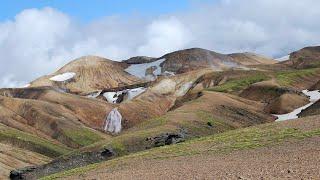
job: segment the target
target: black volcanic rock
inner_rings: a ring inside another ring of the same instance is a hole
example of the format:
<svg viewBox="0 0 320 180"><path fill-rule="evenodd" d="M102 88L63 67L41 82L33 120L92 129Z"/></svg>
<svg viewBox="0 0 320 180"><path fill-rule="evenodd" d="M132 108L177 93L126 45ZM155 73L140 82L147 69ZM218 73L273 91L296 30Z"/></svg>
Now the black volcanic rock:
<svg viewBox="0 0 320 180"><path fill-rule="evenodd" d="M157 60L157 58L150 57L144 56L135 56L137 57L132 57L127 60L125 60L122 62L129 64L140 64L153 62Z"/></svg>

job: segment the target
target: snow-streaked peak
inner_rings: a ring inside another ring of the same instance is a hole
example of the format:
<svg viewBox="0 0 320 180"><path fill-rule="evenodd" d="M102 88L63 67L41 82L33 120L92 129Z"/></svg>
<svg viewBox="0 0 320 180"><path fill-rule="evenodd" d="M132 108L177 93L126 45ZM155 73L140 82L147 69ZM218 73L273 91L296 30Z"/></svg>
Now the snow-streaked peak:
<svg viewBox="0 0 320 180"><path fill-rule="evenodd" d="M61 82L69 80L73 78L76 74L77 73L71 72L67 72L62 74L61 74L51 77L50 80L53 81Z"/></svg>

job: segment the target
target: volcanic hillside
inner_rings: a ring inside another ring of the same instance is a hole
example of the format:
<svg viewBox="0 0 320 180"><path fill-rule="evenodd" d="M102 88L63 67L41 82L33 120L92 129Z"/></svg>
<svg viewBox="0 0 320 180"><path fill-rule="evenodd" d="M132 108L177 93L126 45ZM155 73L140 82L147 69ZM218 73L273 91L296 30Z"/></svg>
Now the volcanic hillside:
<svg viewBox="0 0 320 180"><path fill-rule="evenodd" d="M278 61L263 56L252 53L236 53L228 55L214 52L209 50L198 48L191 48L193 49L188 49L172 52L158 58L154 58L142 56L133 57L127 60L123 61L123 63L131 65L125 70L129 73L138 77L150 79L150 76L154 78L155 75L170 75L183 73L204 68L210 68L215 71L220 70L224 70L232 68L247 68L244 66L257 65L267 65L274 64Z"/></svg>
<svg viewBox="0 0 320 180"><path fill-rule="evenodd" d="M171 155L175 157L205 153L206 158L212 158L216 160L217 156L211 157L210 152L231 152L235 149L252 148L253 154L256 153L255 148L279 142L289 137L318 137L318 124L314 119L319 118L317 98L307 94L319 95L320 69L316 65L319 59L317 54L318 48L310 47L291 54L289 61L277 63L272 59L252 53L237 53L226 55L203 49L195 48L177 51L156 58L137 56L121 62L117 62L94 56L87 56L72 61L53 74L41 77L30 83L30 87L20 88L0 88L0 180L9 176L13 179L36 179L54 174L52 177L61 177L64 171L77 178L79 172L85 172L87 177L104 166L102 161L121 162L121 158L142 157L150 153L154 154L156 159L165 159ZM299 121L303 122L311 119L316 126L299 126L303 123L274 123L281 114L288 118L315 115ZM182 142L186 142L182 146L162 147ZM245 159L245 154L240 153L239 158ZM282 166L282 161L275 164ZM297 114L285 116L293 112ZM197 143L199 147L191 147ZM198 163L198 157L193 157ZM225 154L226 158L232 158ZM262 168L261 164L256 165ZM265 123L269 124L258 126Z"/></svg>
<svg viewBox="0 0 320 180"><path fill-rule="evenodd" d="M60 69L56 72L50 75L44 76L30 83L30 87L48 86L57 87L62 90L74 93L82 93L84 94L100 90L109 88L113 88L121 86L129 85L141 82L139 79L125 72L124 70L126 66L125 64L113 61L103 58L95 56L86 56L75 60L69 63Z"/></svg>
<svg viewBox="0 0 320 180"><path fill-rule="evenodd" d="M269 64L273 64L277 63L277 61L273 59L260 55L253 53L246 52L244 53L239 53L229 54L228 56L232 57L234 61L239 63L243 65L254 65Z"/></svg>
<svg viewBox="0 0 320 180"><path fill-rule="evenodd" d="M320 46L315 46L313 47L307 47L297 51L291 53L290 56L289 60L282 62L289 65L291 65L290 66L298 69L311 68L319 67L320 63Z"/></svg>

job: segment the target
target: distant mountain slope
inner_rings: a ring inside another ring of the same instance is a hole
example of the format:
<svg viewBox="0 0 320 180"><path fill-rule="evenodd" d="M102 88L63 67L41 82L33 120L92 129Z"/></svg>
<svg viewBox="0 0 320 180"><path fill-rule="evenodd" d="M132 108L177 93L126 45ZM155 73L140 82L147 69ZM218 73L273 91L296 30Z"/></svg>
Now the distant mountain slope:
<svg viewBox="0 0 320 180"><path fill-rule="evenodd" d="M236 67L242 65L237 62L236 62L230 57L226 55L218 53L204 49L198 48L193 48L191 49L187 49L173 52L165 55L160 58L161 59L165 59L165 61L161 64L162 70L162 72L167 71L177 73L181 73L202 68L204 68L211 67L212 69L219 70L226 68Z"/></svg>
<svg viewBox="0 0 320 180"><path fill-rule="evenodd" d="M126 65L122 63L113 61L103 58L95 56L86 56L75 60L69 63L63 67L53 74L41 77L34 81L30 83L31 87L48 86L57 87L65 91L69 91L73 93L84 93L84 94L108 88L112 88L127 85L129 85L141 82L138 78L131 75L124 71Z"/></svg>
<svg viewBox="0 0 320 180"><path fill-rule="evenodd" d="M226 68L230 68L239 67L247 65L268 64L273 64L277 61L255 54L251 53L237 53L228 55L222 54L208 50L199 48L193 48L191 49L187 49L174 52L165 55L160 58L166 59L161 65L163 69L162 71L167 71L178 72L178 73L187 71L206 67L210 67L216 70L221 70Z"/></svg>
<svg viewBox="0 0 320 180"><path fill-rule="evenodd" d="M269 64L273 64L277 63L277 61L273 59L260 55L253 53L246 52L244 53L239 53L229 54L228 56L232 57L234 61L235 61L243 65L252 65Z"/></svg>
<svg viewBox="0 0 320 180"><path fill-rule="evenodd" d="M157 58L144 57L144 56L133 57L122 62L129 64L129 68L127 68L127 72L138 77L143 78L149 74L160 75L166 75L179 74L187 72L194 70L198 70L202 68L211 68L214 70L223 70L231 68L243 68L249 65L274 64L278 61L263 56L252 53L236 53L227 55L204 49L198 48L193 48L189 49L186 49L173 52Z"/></svg>
<svg viewBox="0 0 320 180"><path fill-rule="evenodd" d="M301 69L306 68L310 68L319 67L320 65L320 46L316 46L312 47L306 47L302 49L291 53L290 56L289 60L282 62L294 68Z"/></svg>

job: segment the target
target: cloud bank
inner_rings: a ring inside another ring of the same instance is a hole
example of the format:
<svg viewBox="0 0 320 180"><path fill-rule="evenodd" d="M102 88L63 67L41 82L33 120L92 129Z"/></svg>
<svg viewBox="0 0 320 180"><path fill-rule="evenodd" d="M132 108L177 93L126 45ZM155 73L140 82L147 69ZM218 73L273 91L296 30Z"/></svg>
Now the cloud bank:
<svg viewBox="0 0 320 180"><path fill-rule="evenodd" d="M136 55L159 56L169 52L185 48L200 47L224 53L243 51L250 51L273 57L278 57L305 46L316 45L320 44L320 23L317 23L320 15L320 0L222 0L218 2L209 2L196 4L194 8L184 12L163 15L158 17L147 18L143 17L125 17L113 16L101 18L86 24L82 24L64 13L49 7L41 9L27 9L18 14L11 20L4 22L0 22L0 87L15 87L20 86L42 75L51 73L71 60L81 56L90 54L102 56L114 60L122 60Z"/></svg>

